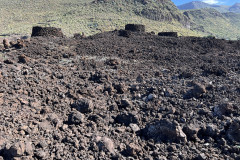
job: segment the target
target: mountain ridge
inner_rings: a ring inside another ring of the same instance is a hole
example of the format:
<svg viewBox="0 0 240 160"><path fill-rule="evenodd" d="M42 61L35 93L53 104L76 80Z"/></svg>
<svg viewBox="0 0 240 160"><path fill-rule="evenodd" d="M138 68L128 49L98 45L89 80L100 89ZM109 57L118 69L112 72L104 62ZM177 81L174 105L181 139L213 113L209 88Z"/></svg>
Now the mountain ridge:
<svg viewBox="0 0 240 160"><path fill-rule="evenodd" d="M231 12L240 13L240 3L236 3L233 5L232 6L222 5L209 4L201 1L194 1L187 3L177 6L179 8L177 9L184 10L197 9L208 8L212 8L218 10L218 11L223 13L227 12Z"/></svg>
<svg viewBox="0 0 240 160"><path fill-rule="evenodd" d="M212 8L203 8L201 9L187 10L182 13L187 16L191 19L191 26L193 30L197 30L207 36L209 35L214 36L218 38L231 39L239 39L240 31L240 21L237 19L240 19L240 14L238 13L231 12L221 13L218 11Z"/></svg>

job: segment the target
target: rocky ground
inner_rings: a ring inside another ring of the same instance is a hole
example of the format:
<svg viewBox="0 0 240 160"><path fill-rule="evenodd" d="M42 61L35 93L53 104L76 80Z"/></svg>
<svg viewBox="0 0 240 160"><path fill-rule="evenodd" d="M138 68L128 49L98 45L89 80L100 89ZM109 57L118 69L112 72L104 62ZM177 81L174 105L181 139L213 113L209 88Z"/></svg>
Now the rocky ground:
<svg viewBox="0 0 240 160"><path fill-rule="evenodd" d="M142 159L146 160L185 159L203 160L208 159L240 159L240 97L240 41L230 41L211 38L183 37L166 37L144 32L116 31L118 30L85 37L76 34L74 38L45 36L32 37L8 49L2 49L0 53L0 144L0 159L14 159L18 160L37 159L107 159L122 160Z"/></svg>

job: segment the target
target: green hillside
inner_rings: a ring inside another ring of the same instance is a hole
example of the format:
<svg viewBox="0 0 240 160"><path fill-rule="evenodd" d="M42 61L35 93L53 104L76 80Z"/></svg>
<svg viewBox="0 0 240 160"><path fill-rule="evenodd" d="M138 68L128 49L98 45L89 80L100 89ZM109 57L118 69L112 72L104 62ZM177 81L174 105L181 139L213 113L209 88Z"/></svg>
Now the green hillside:
<svg viewBox="0 0 240 160"><path fill-rule="evenodd" d="M91 35L99 32L123 28L126 23L138 23L145 24L147 28L147 31L153 31L157 32L162 31L176 31L180 33L180 35L192 35L197 36L198 34L194 31L187 29L189 22L186 16L184 16L170 0L96 0L40 0L14 0L8 1L4 0L0 0L0 21L1 25L0 30L0 34L27 34L31 33L31 29L34 25L58 27L63 29L64 33L69 36L75 33L83 32L87 35Z"/></svg>
<svg viewBox="0 0 240 160"><path fill-rule="evenodd" d="M218 38L232 39L236 39L239 38L240 32L240 14L234 13L221 13L214 9L207 8L205 9L192 10L184 11L184 14L190 18L192 22L191 26L193 30L197 30L206 36L210 35L214 36Z"/></svg>

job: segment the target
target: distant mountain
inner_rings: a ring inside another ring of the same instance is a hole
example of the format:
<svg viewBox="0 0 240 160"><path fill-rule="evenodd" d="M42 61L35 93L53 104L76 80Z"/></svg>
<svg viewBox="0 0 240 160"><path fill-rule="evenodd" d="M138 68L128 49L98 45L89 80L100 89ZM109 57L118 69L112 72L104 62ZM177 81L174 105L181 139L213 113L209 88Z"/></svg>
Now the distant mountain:
<svg viewBox="0 0 240 160"><path fill-rule="evenodd" d="M240 3L237 3L235 4L229 8L230 13L231 12L240 13Z"/></svg>
<svg viewBox="0 0 240 160"><path fill-rule="evenodd" d="M229 10L230 6L220 5L213 5L199 1L194 1L178 6L178 9L183 10L197 9L208 8L213 8L220 12L229 12Z"/></svg>
<svg viewBox="0 0 240 160"><path fill-rule="evenodd" d="M178 6L179 9L182 10L197 9L205 8L209 8L214 7L212 5L199 1L194 1ZM215 4L214 6L216 6Z"/></svg>
<svg viewBox="0 0 240 160"><path fill-rule="evenodd" d="M192 30L196 30L207 36L210 35L214 36L218 38L231 39L238 39L240 36L240 14L238 13L231 12L221 13L218 11L212 8L201 8L203 9L188 10L183 12L183 14L187 16L191 21L191 28Z"/></svg>

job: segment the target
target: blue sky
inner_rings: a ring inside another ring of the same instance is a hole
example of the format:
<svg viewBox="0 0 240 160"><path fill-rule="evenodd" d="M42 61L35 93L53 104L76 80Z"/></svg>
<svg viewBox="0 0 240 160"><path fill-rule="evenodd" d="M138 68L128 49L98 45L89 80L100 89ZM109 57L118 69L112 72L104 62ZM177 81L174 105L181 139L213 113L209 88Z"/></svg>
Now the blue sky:
<svg viewBox="0 0 240 160"><path fill-rule="evenodd" d="M227 5L232 5L236 3L240 3L240 0L171 0L176 4L174 5L179 5L193 1L201 1L211 4Z"/></svg>

